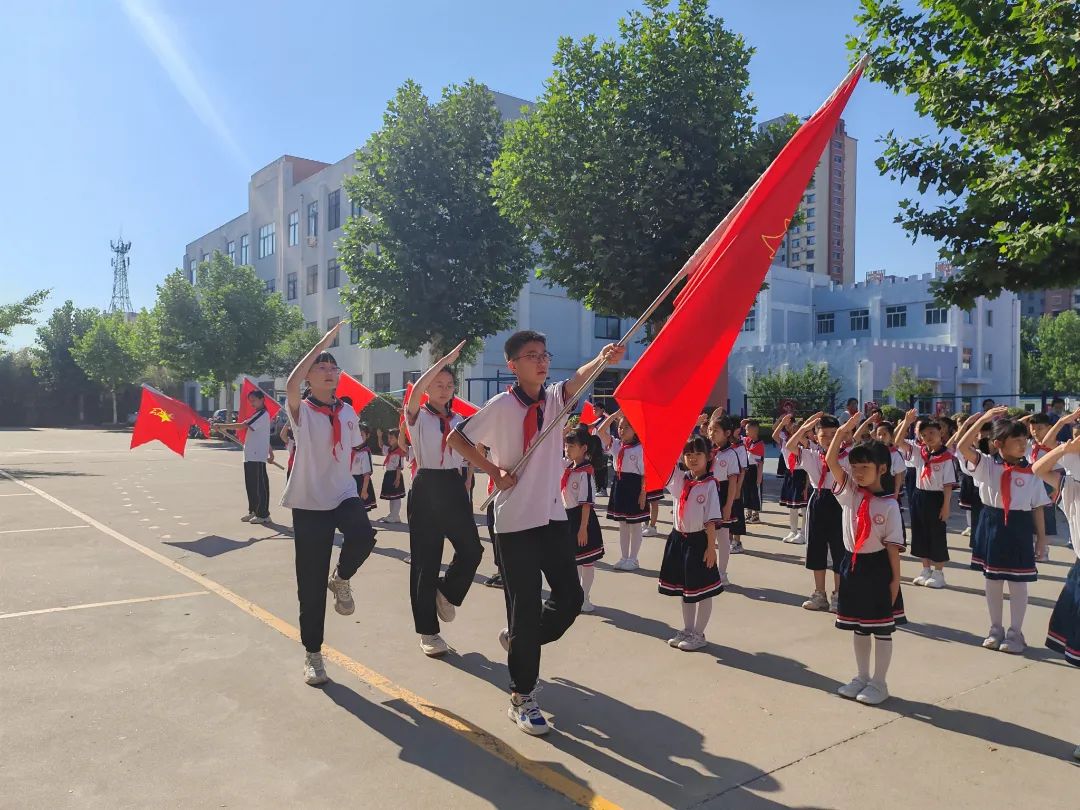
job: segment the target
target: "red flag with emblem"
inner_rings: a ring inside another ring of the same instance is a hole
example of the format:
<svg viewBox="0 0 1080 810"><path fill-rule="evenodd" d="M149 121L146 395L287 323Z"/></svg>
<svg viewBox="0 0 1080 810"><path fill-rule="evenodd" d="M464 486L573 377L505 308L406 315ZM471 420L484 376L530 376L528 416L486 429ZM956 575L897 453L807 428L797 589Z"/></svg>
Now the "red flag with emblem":
<svg viewBox="0 0 1080 810"><path fill-rule="evenodd" d="M336 390L336 395L339 399L347 395L351 400L354 411L359 415L362 410L376 398L376 394L346 372L341 372Z"/></svg>
<svg viewBox="0 0 1080 810"><path fill-rule="evenodd" d="M726 227L708 241L689 282L676 299L674 312L614 393L619 405L640 439L644 449L647 489L660 489L668 479L682 449L725 364L730 351L822 155L837 127L838 120L861 74L861 66L850 73L823 106L799 128L730 217Z"/></svg>
<svg viewBox="0 0 1080 810"><path fill-rule="evenodd" d="M142 389L141 400L134 427L130 449L154 440L160 441L179 455L184 455L189 429L192 424L197 425L205 436L209 436L209 423L183 402L167 396L157 390L144 385Z"/></svg>
<svg viewBox="0 0 1080 810"><path fill-rule="evenodd" d="M236 422L243 422L255 414L255 408L249 403L248 398L251 393L261 390L257 385L248 378L244 376L240 394L240 404ZM270 420L275 419L282 406L271 396L264 393L264 403ZM235 433L240 442L244 441L246 434L246 428L238 428Z"/></svg>

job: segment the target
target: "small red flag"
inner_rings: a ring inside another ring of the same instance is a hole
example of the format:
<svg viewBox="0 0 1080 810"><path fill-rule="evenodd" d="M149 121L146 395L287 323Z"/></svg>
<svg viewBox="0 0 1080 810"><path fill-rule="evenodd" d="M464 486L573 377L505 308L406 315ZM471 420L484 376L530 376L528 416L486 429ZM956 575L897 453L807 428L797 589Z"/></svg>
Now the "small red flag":
<svg viewBox="0 0 1080 810"><path fill-rule="evenodd" d="M355 412L359 415L362 410L376 398L376 394L346 372L341 372L336 390L336 395L339 399L347 395L352 401L352 406Z"/></svg>
<svg viewBox="0 0 1080 810"><path fill-rule="evenodd" d="M595 409L590 400L586 400L583 405L579 420L579 424L589 426L595 421L597 417Z"/></svg>
<svg viewBox="0 0 1080 810"><path fill-rule="evenodd" d="M862 71L853 70L823 106L800 127L735 211L718 237L711 237L691 279L677 298L673 314L615 391L617 402L643 444L647 490L663 488L721 371L797 207Z"/></svg>
<svg viewBox="0 0 1080 810"><path fill-rule="evenodd" d="M236 422L244 422L254 414L255 410L248 400L249 395L255 391L260 390L250 379L244 376L240 394L240 403ZM272 420L277 416L281 408L280 404L271 396L267 395L263 391L265 405L268 417ZM240 442L244 441L246 434L246 428L238 428L235 433Z"/></svg>
<svg viewBox="0 0 1080 810"><path fill-rule="evenodd" d="M184 455L189 428L193 424L197 425L205 436L209 436L209 423L197 414L186 404L144 385L130 445L131 449L156 439L180 455Z"/></svg>

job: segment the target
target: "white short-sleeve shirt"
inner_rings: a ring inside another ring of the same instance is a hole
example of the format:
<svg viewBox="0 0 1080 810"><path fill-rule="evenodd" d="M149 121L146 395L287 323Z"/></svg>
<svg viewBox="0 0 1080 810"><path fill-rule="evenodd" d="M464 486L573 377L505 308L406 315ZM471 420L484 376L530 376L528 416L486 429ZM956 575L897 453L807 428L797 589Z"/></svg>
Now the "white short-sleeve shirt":
<svg viewBox="0 0 1080 810"><path fill-rule="evenodd" d="M593 466L586 464L575 466L567 460L563 476L560 480L561 488L561 497L564 508L568 510L587 503L591 505L594 501ZM561 483L565 478L565 484Z"/></svg>
<svg viewBox="0 0 1080 810"><path fill-rule="evenodd" d="M719 484L738 476L741 471L738 455L730 445L724 449L715 451L710 468L711 474Z"/></svg>
<svg viewBox="0 0 1080 810"><path fill-rule="evenodd" d="M498 491L494 500L495 532L502 534L527 530L567 519L559 489L564 462L562 452L562 430L565 420L555 427L533 453L518 475L516 485L507 490ZM503 470L511 470L521 458L524 451L524 420L528 407L515 392L507 391L494 396L476 413L457 426L454 431L472 445L481 444L488 448L491 462ZM560 413L564 403L564 381L547 385L544 389L544 427Z"/></svg>
<svg viewBox="0 0 1080 810"><path fill-rule="evenodd" d="M1005 470L1005 465L999 456L990 456L980 452L976 464L972 465L965 460L963 465L971 475L978 487L980 498L983 505L999 509L1004 508L1001 492L1002 481ZM1029 511L1049 504L1050 500L1041 479L1031 473L1029 467L1027 473L1014 470L1010 474L1010 511Z"/></svg>
<svg viewBox="0 0 1080 810"><path fill-rule="evenodd" d="M411 445L419 469L458 470L464 465L464 460L448 446L444 448L440 416L425 404L418 411L415 422L410 424ZM451 430L463 421L459 414L450 414L449 425Z"/></svg>
<svg viewBox="0 0 1080 810"><path fill-rule="evenodd" d="M922 457L922 446L917 444L912 440L905 440L909 449L910 454L909 458L917 472L916 481L916 489L931 491L943 491L945 485L956 485L955 465L952 460L952 455L946 450L930 456L931 462L929 466L931 473L924 478L923 469L927 466Z"/></svg>
<svg viewBox="0 0 1080 810"><path fill-rule="evenodd" d="M337 415L341 430L340 444L333 448L333 435L330 417L318 411L309 398L301 401L296 419L289 413L296 445L292 471L282 496L281 505L289 508L322 511L333 510L349 497L357 497L357 487L351 473L351 450L363 442L355 410L348 404L342 405Z"/></svg>
<svg viewBox="0 0 1080 810"><path fill-rule="evenodd" d="M797 463L798 468L805 470L810 481L811 486L816 489L831 490L835 485L835 480L825 461L825 452L816 446L809 448L801 448ZM846 455L846 450L839 459L841 466L847 468Z"/></svg>
<svg viewBox="0 0 1080 810"><path fill-rule="evenodd" d="M384 469L394 471L403 469L407 453L400 448L395 448L389 451L384 457Z"/></svg>
<svg viewBox="0 0 1080 810"><path fill-rule="evenodd" d="M372 475L372 459L370 450L365 446L357 448L354 448L352 452L351 474L355 476L360 475Z"/></svg>
<svg viewBox="0 0 1080 810"><path fill-rule="evenodd" d="M676 469L669 480L666 487L673 497L673 521L675 529L685 534L690 534L702 531L706 524L716 524L722 520L722 509L715 480L711 475L696 479L688 472ZM683 492L688 488L685 504L682 503Z"/></svg>
<svg viewBox="0 0 1080 810"><path fill-rule="evenodd" d="M640 475L645 475L643 449L640 442L630 445L625 445L618 439L613 439L609 452L612 456L616 474L624 473ZM618 455L622 453L621 463Z"/></svg>
<svg viewBox="0 0 1080 810"><path fill-rule="evenodd" d="M890 474L895 475L901 473L905 473L907 468L907 464L902 454L895 448L890 448L891 462Z"/></svg>
<svg viewBox="0 0 1080 810"><path fill-rule="evenodd" d="M245 421L246 431L244 442L244 461L249 462L267 462L270 450L271 418L264 407Z"/></svg>
<svg viewBox="0 0 1080 810"><path fill-rule="evenodd" d="M1060 458L1059 465L1065 473L1061 487L1061 507L1067 518L1074 553L1080 559L1080 453L1068 453Z"/></svg>
<svg viewBox="0 0 1080 810"><path fill-rule="evenodd" d="M856 485L852 476L848 475L843 486L835 494L842 508L843 518L843 538L846 550L854 552L857 533L858 511L865 497L870 497L870 513L871 525L870 534L859 552L868 554L884 550L886 543L905 547L900 507L894 495L869 495Z"/></svg>

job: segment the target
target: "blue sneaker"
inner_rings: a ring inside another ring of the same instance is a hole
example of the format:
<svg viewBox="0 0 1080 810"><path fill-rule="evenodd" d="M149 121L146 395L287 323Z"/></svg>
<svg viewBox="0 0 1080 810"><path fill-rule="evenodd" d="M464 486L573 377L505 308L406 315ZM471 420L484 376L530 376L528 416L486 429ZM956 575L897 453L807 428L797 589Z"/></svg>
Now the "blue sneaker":
<svg viewBox="0 0 1080 810"><path fill-rule="evenodd" d="M518 703L512 696L508 714L509 718L516 723L519 729L530 735L537 736L545 735L550 731L550 727L532 695L523 695L518 698Z"/></svg>

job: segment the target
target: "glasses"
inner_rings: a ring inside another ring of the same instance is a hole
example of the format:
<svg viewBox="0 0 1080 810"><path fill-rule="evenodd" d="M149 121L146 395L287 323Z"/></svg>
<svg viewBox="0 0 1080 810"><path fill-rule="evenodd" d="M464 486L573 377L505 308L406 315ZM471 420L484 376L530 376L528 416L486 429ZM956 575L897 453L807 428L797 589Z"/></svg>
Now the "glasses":
<svg viewBox="0 0 1080 810"><path fill-rule="evenodd" d="M518 356L512 359L515 361L526 360L533 363L538 363L542 361L546 361L550 362L553 358L553 354L546 351L544 352L532 352Z"/></svg>

